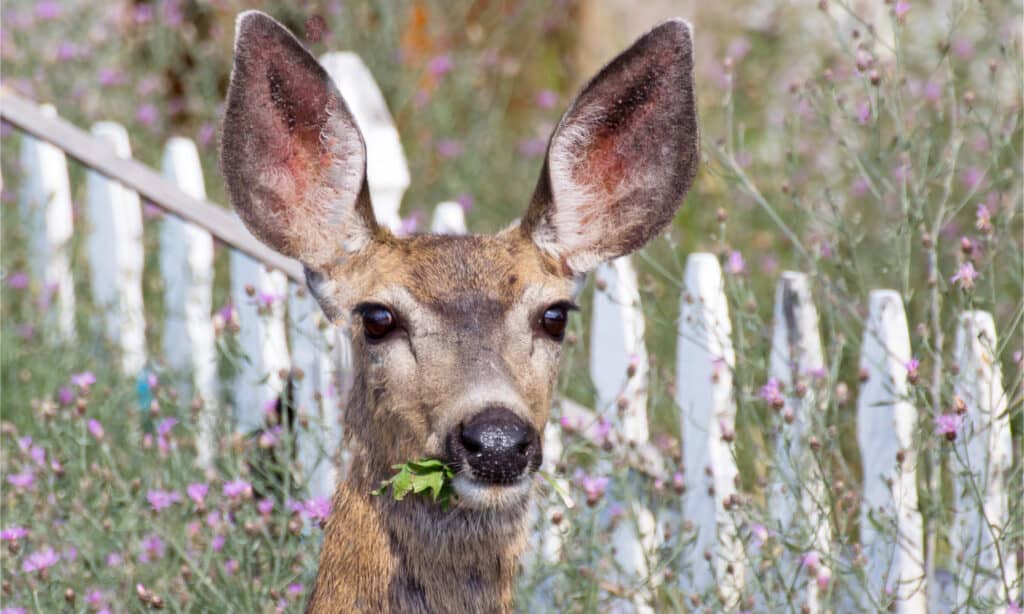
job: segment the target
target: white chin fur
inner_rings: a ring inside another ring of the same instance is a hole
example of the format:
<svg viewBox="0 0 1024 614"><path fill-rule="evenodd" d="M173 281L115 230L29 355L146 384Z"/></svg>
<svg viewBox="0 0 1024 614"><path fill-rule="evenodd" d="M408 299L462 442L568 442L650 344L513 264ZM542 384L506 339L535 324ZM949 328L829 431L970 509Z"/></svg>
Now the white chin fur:
<svg viewBox="0 0 1024 614"><path fill-rule="evenodd" d="M513 483L505 485L494 485L486 484L464 475L458 475L453 478L452 485L460 505L468 508L481 509L498 509L508 507L520 503L529 496L533 483L532 476L529 472Z"/></svg>

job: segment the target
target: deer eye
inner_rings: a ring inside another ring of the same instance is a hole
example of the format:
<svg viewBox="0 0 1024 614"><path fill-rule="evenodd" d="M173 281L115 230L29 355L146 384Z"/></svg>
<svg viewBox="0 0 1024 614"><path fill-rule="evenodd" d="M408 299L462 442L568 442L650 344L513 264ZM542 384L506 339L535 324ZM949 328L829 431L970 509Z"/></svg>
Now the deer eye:
<svg viewBox="0 0 1024 614"><path fill-rule="evenodd" d="M542 314L540 320L540 326L552 339L559 341L563 340L568 318L568 311L575 309L574 305L567 303L557 303L548 307Z"/></svg>
<svg viewBox="0 0 1024 614"><path fill-rule="evenodd" d="M362 320L364 332L366 337L371 340L378 340L382 339L394 330L397 324L397 318L393 312L388 308L382 305L371 304L362 306L359 310Z"/></svg>

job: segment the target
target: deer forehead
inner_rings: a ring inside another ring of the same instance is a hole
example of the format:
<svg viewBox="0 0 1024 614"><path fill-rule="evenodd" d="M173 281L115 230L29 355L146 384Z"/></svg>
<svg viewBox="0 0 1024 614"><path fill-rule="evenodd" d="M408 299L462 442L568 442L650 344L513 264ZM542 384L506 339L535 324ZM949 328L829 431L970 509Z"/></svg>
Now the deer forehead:
<svg viewBox="0 0 1024 614"><path fill-rule="evenodd" d="M344 262L325 280L340 296L343 310L363 301L381 302L400 309L404 306L422 308L442 317L456 318L469 313L501 315L520 304L569 299L573 289L572 280L561 274L555 261L544 254L517 232L507 231L495 236L478 235L466 236L427 235L390 239L371 246L357 257Z"/></svg>

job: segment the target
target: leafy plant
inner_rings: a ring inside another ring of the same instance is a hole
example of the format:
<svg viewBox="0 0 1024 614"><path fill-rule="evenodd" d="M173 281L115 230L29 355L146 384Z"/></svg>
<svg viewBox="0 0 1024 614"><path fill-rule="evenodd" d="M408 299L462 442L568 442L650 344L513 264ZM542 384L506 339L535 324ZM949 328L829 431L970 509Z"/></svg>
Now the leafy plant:
<svg viewBox="0 0 1024 614"><path fill-rule="evenodd" d="M403 500L409 493L418 494L429 492L431 500L441 505L443 510L447 510L454 497L451 485L451 481L455 474L451 467L437 459L422 459L392 466L399 471L390 478L382 482L380 487L371 493L376 496L383 495L389 485L391 489L391 494L394 500L399 501Z"/></svg>

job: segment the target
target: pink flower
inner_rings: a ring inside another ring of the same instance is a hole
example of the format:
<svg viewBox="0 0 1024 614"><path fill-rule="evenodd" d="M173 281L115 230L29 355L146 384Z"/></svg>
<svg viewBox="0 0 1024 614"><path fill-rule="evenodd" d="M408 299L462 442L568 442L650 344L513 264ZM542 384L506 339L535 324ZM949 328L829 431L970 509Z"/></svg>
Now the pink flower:
<svg viewBox="0 0 1024 614"><path fill-rule="evenodd" d="M473 210L474 206L474 201L473 196L467 193L463 193L458 196L456 200L462 208L464 212L468 213Z"/></svg>
<svg viewBox="0 0 1024 614"><path fill-rule="evenodd" d="M66 386L62 386L58 392L58 401L63 405L68 405L74 400L74 396L73 392L70 388Z"/></svg>
<svg viewBox="0 0 1024 614"><path fill-rule="evenodd" d="M227 560L224 564L224 568L226 575L232 576L237 572L240 566L238 561L232 558Z"/></svg>
<svg viewBox="0 0 1024 614"><path fill-rule="evenodd" d="M423 219L424 215L422 211L417 210L412 212L410 215L401 219L399 227L397 231L400 236L408 236L414 234L417 230Z"/></svg>
<svg viewBox="0 0 1024 614"><path fill-rule="evenodd" d="M211 122L204 122L198 130L196 139L198 144L202 147L206 147L211 144L216 134L216 126Z"/></svg>
<svg viewBox="0 0 1024 614"><path fill-rule="evenodd" d="M59 2L52 0L42 0L36 4L35 11L36 17L41 21L50 21L58 18L63 14L63 10Z"/></svg>
<svg viewBox="0 0 1024 614"><path fill-rule="evenodd" d="M746 270L746 265L741 253L734 250L730 252L727 260L725 269L728 273L736 275L742 275Z"/></svg>
<svg viewBox="0 0 1024 614"><path fill-rule="evenodd" d="M439 77L451 71L453 67L453 63L451 59L448 55L444 54L436 56L429 61L427 67L428 72L435 77Z"/></svg>
<svg viewBox="0 0 1024 614"><path fill-rule="evenodd" d="M259 306L264 307L270 307L281 298L273 293L261 291L256 295L256 301Z"/></svg>
<svg viewBox="0 0 1024 614"><path fill-rule="evenodd" d="M46 454L45 449L38 445L33 445L29 450L29 455L32 460L39 466L45 467L45 460Z"/></svg>
<svg viewBox="0 0 1024 614"><path fill-rule="evenodd" d="M961 179L965 187L969 189L973 189L977 187L984 178L984 173L981 169L971 166L964 169Z"/></svg>
<svg viewBox="0 0 1024 614"><path fill-rule="evenodd" d="M991 212L985 204L978 204L976 211L976 229L984 233L988 233L992 231L991 218Z"/></svg>
<svg viewBox="0 0 1024 614"><path fill-rule="evenodd" d="M450 159L459 156L463 151L463 144L457 140L451 139L440 139L435 146L436 153L441 157Z"/></svg>
<svg viewBox="0 0 1024 614"><path fill-rule="evenodd" d="M894 8L895 15L898 19L902 20L909 11L911 7L910 2L900 0L902 1L897 2Z"/></svg>
<svg viewBox="0 0 1024 614"><path fill-rule="evenodd" d="M580 484L586 494L588 502L595 502L603 496L610 481L608 477L604 476L590 476L579 472L576 477L580 482Z"/></svg>
<svg viewBox="0 0 1024 614"><path fill-rule="evenodd" d="M144 103L137 108L135 116L136 121L145 126L153 126L159 118L159 112L153 103Z"/></svg>
<svg viewBox="0 0 1024 614"><path fill-rule="evenodd" d="M237 479L224 484L222 493L226 497L234 499L247 495L251 495L252 491L251 483L241 479Z"/></svg>
<svg viewBox="0 0 1024 614"><path fill-rule="evenodd" d="M102 425L98 420L90 418L87 422L87 430L97 441L101 441L104 437L104 429Z"/></svg>
<svg viewBox="0 0 1024 614"><path fill-rule="evenodd" d="M86 594L84 598L86 603L92 608L97 609L103 605L105 600L103 593L97 589L91 589Z"/></svg>
<svg viewBox="0 0 1024 614"><path fill-rule="evenodd" d="M780 385L777 379L773 377L768 380L766 384L762 386L759 392L759 396L764 400L773 406L780 407L785 403L781 393Z"/></svg>
<svg viewBox="0 0 1024 614"><path fill-rule="evenodd" d="M204 503L204 500L208 492L209 488L208 484L202 483L192 483L187 486L186 491L187 496L195 502L195 503L200 505Z"/></svg>
<svg viewBox="0 0 1024 614"><path fill-rule="evenodd" d="M157 432L160 437L166 437L174 427L178 424L178 420L172 417L168 417L160 421L157 426Z"/></svg>
<svg viewBox="0 0 1024 614"><path fill-rule="evenodd" d="M817 567L820 563L820 557L816 551L809 551L803 555L800 560L802 566L809 567Z"/></svg>
<svg viewBox="0 0 1024 614"><path fill-rule="evenodd" d="M115 551L108 554L105 559L105 563L107 567L120 567L124 563L123 557L120 553Z"/></svg>
<svg viewBox="0 0 1024 614"><path fill-rule="evenodd" d="M76 386L83 390L88 390L90 386L96 382L96 379L93 373L89 371L85 371L81 373L71 375L70 380L71 384Z"/></svg>
<svg viewBox="0 0 1024 614"><path fill-rule="evenodd" d="M294 583L286 586L286 593L292 598L296 598L303 595L305 591L304 585L300 583Z"/></svg>
<svg viewBox="0 0 1024 614"><path fill-rule="evenodd" d="M857 121L862 125L867 124L871 117L871 106L869 101L862 101L857 105L856 112Z"/></svg>
<svg viewBox="0 0 1024 614"><path fill-rule="evenodd" d="M97 77L99 82L102 86L114 86L123 84L125 80L124 74L115 69L109 68L101 68L98 73Z"/></svg>
<svg viewBox="0 0 1024 614"><path fill-rule="evenodd" d="M974 268L973 264L969 261L965 261L960 267L956 274L950 278L950 283L957 283L963 290L968 291L973 289L975 280L981 275Z"/></svg>
<svg viewBox="0 0 1024 614"><path fill-rule="evenodd" d="M551 109L558 103L558 95L554 92L548 89L544 89L536 94L535 101L536 106L542 109Z"/></svg>
<svg viewBox="0 0 1024 614"><path fill-rule="evenodd" d="M177 491L150 490L147 493L147 500L155 512L158 512L169 507L173 504L181 501L181 496Z"/></svg>
<svg viewBox="0 0 1024 614"><path fill-rule="evenodd" d="M25 467L20 473L12 474L8 475L7 482L19 490L30 490L34 488L35 479L33 470L29 467Z"/></svg>
<svg viewBox="0 0 1024 614"><path fill-rule="evenodd" d="M264 498L257 502L257 510L261 515L265 516L269 515L272 511L274 507L274 501L268 498Z"/></svg>
<svg viewBox="0 0 1024 614"><path fill-rule="evenodd" d="M935 417L935 434L944 436L950 440L954 440L965 422L962 416L954 414L941 414Z"/></svg>
<svg viewBox="0 0 1024 614"><path fill-rule="evenodd" d="M766 542L770 535L770 531L764 525L757 523L753 523L750 528L752 537L756 540L758 546Z"/></svg>
<svg viewBox="0 0 1024 614"><path fill-rule="evenodd" d="M28 276L23 272L17 271L12 273L8 276L7 283L8 287L19 290L24 289L28 286Z"/></svg>
<svg viewBox="0 0 1024 614"><path fill-rule="evenodd" d="M26 573L30 573L46 569L54 565L59 561L59 557L56 551L49 547L43 550L36 551L27 556L22 566L22 571Z"/></svg>
<svg viewBox="0 0 1024 614"><path fill-rule="evenodd" d="M139 561L145 563L163 558L166 551L166 546L163 540L155 533L151 533L144 538L141 543L142 551L139 556Z"/></svg>
<svg viewBox="0 0 1024 614"><path fill-rule="evenodd" d="M816 582L820 591L825 592L828 588L832 575L829 569L824 567L819 570L816 578Z"/></svg>
<svg viewBox="0 0 1024 614"><path fill-rule="evenodd" d="M289 501L288 508L294 512L298 512L311 521L325 521L331 512L331 500L327 497L317 497L304 501Z"/></svg>
<svg viewBox="0 0 1024 614"><path fill-rule="evenodd" d="M544 155L547 150L547 140L540 138L524 139L518 143L517 150L520 155L527 158L536 158Z"/></svg>
<svg viewBox="0 0 1024 614"><path fill-rule="evenodd" d="M29 535L29 531L25 528L20 526L12 526L0 531L0 541L16 541Z"/></svg>
<svg viewBox="0 0 1024 614"><path fill-rule="evenodd" d="M218 552L222 550L226 540L223 535L217 534L219 535L215 535L211 542L211 547L213 550Z"/></svg>

